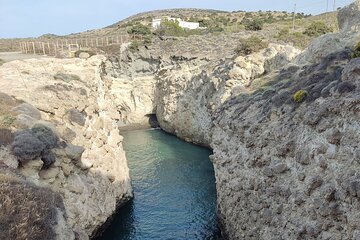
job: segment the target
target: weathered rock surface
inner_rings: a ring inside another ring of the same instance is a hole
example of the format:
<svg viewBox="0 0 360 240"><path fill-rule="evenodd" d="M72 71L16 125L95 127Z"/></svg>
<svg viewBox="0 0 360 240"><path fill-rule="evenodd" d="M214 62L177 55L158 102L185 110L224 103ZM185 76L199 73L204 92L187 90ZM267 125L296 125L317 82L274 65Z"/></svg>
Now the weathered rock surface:
<svg viewBox="0 0 360 240"><path fill-rule="evenodd" d="M149 125L149 115L154 114L155 112L154 94L155 88L155 80L153 76L151 77L141 77L133 79L121 79L117 78L112 80L112 84L110 93L113 95L114 103L120 114L120 118L119 125L130 125L137 124L147 126Z"/></svg>
<svg viewBox="0 0 360 240"><path fill-rule="evenodd" d="M218 201L218 212L225 235L232 239L350 239L358 234L360 225L357 220L360 207L358 203L358 174L360 170L358 148L360 137L360 126L358 120L360 116L359 59L351 59L351 50L345 47L355 44L359 23L355 18L346 20L346 16L360 15L359 9L360 1L357 1L340 12L344 27L339 34L327 35L318 39L290 65L277 72L264 71L254 63L250 66L252 56L235 60L201 64L190 61L160 70L158 74L156 101L157 115L162 128L186 140L205 145L210 145L214 152L213 159L217 181ZM293 98L295 93L303 89L307 94L303 102L296 103Z"/></svg>
<svg viewBox="0 0 360 240"><path fill-rule="evenodd" d="M117 130L117 124L145 124L148 115L156 112L161 128L191 142L211 147L214 151L212 158L215 169L218 198L218 213L224 234L231 239L357 239L360 235L359 211L360 183L360 153L358 149L360 136L360 82L359 59L351 59L351 47L359 38L359 0L339 12L340 33L326 35L315 40L303 54L289 46L272 45L267 49L249 56L219 59L207 56L202 51L170 56L171 50L154 56L152 52L141 51L138 56L126 55L123 62L92 57L86 60L28 60L21 62L11 62L0 68L0 88L10 95L18 96L41 111L41 120L55 123L61 139L69 142L55 149L56 161L47 169L43 169L42 159L31 160L21 169L21 173L37 185L49 187L62 195L67 215L66 223L80 236L83 230L89 235L113 212L118 201L131 196L129 178L124 153L121 146L122 139ZM13 81L18 75L12 70L12 64L20 65L31 74L23 81ZM295 101L293 95L302 89L305 96L299 101ZM22 125L32 127L35 123L29 117L22 121ZM40 64L51 71L46 76L37 69ZM217 48L218 56L227 57L228 52ZM6 164L15 167L14 160L9 156ZM0 152L4 156L11 154L8 149ZM69 118L69 109L75 109L74 115ZM187 45L180 39L179 45ZM31 92L42 92L37 95Z"/></svg>
<svg viewBox="0 0 360 240"><path fill-rule="evenodd" d="M218 212L230 239L268 239L279 237L285 239L326 239L328 235L337 239L346 238L360 227L354 218L359 210L357 199L349 195L349 184L357 178L356 171L360 170L355 154L360 138L359 111L359 89L355 88L347 92L340 93L338 88L342 85L341 76L350 74L345 69L341 75L342 68L349 69L349 51L346 59L341 57L346 53L341 52L332 57L332 61L308 67L292 78L290 83L284 80L276 82L267 89L228 100L214 116L215 122L211 145L214 150L214 163L216 174L218 194ZM292 96L298 89L306 89L309 94L304 102L299 104L293 101ZM353 85L358 85L355 77ZM312 68L311 72L306 70Z"/></svg>
<svg viewBox="0 0 360 240"><path fill-rule="evenodd" d="M245 87L249 86L254 79L266 73L276 69L283 64L287 63L297 55L300 51L290 46L284 46L275 44L271 44L269 48L245 57L241 56L237 57L234 61L224 60L217 61L197 60L199 59L179 61L177 64L165 67L160 69L157 75L156 98L156 113L161 127L166 131L175 134L183 139L203 145L210 145L213 124L211 118L214 111L228 98L246 90Z"/></svg>
<svg viewBox="0 0 360 240"><path fill-rule="evenodd" d="M10 146L5 146L0 150L1 162L14 169L28 181L40 187L45 187L60 195L64 205L64 217L56 221L68 226L71 234L67 236L66 232L58 228L59 235L56 239L73 239L77 236L90 236L115 212L116 208L132 197L129 173L120 135L117 124L120 118L116 107L113 103L108 83L102 77L101 66L106 58L99 56L95 56L85 60L81 59L32 59L21 61L12 61L0 68L0 88L4 96L13 96L24 102L17 105L11 110L17 119L9 126L14 130L24 128L23 135L15 135L15 144L10 152ZM14 150L19 160L23 159L19 168L14 161ZM29 73L18 78L18 71L23 71ZM61 139L55 145L54 138ZM54 134L52 138L50 132Z"/></svg>
<svg viewBox="0 0 360 240"><path fill-rule="evenodd" d="M359 59L351 59L351 51L348 47L353 45L358 35L359 21L346 16L360 15L357 11L360 2L356 1L353 5L343 9L339 15L342 28L340 34L326 35L319 38L303 53L297 57L298 52L286 51L265 56L268 50L246 57L239 57L232 60L212 60L178 56L172 63L164 59L156 76L155 100L156 112L161 128L186 140L211 147L215 151L212 159L215 167L218 195L218 211L224 233L230 239L352 239L358 236L360 225L358 220L360 207L358 203L359 191L359 156L360 127L358 120L360 116ZM306 91L306 97L300 102L294 101L294 94L300 90ZM297 58L286 66L295 56Z"/></svg>

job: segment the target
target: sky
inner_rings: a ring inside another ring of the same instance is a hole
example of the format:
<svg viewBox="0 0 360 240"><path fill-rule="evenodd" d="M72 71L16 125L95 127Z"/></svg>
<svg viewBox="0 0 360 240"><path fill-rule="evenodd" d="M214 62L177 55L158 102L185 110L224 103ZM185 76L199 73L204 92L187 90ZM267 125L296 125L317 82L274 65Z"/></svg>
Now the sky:
<svg viewBox="0 0 360 240"><path fill-rule="evenodd" d="M62 35L100 28L110 25L134 14L146 11L173 8L197 8L233 11L244 10L242 11L275 10L293 12L295 2L297 5L297 12L301 12L313 14L321 13L326 11L327 1L329 2L329 10L333 9L333 4L334 0L234 0L95 0L0 0L0 38L31 37L35 37L49 33ZM354 0L335 0L336 7L342 7L352 2Z"/></svg>

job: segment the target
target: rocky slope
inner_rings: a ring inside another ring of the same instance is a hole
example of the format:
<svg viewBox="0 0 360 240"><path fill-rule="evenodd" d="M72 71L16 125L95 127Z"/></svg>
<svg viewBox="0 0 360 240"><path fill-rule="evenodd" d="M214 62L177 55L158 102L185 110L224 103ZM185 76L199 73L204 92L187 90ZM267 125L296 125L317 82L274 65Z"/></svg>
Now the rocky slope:
<svg viewBox="0 0 360 240"><path fill-rule="evenodd" d="M340 33L326 35L318 39L289 65L285 65L286 61L278 63L283 57L266 58L266 53L270 50L264 50L261 57L252 56L236 58L232 61L224 61L211 65L194 65L190 62L158 71L157 115L162 128L189 141L210 146L214 151L213 160L216 174L218 195L218 210L224 233L229 239L357 239L359 235L358 173L360 127L358 122L360 109L360 90L359 59L351 59L352 51L346 46L353 46L360 39L358 30L360 9L359 0L339 12ZM277 67L287 66L281 70L270 72ZM265 71L265 66L269 66L269 62L274 64ZM286 52L283 56L292 56Z"/></svg>
<svg viewBox="0 0 360 240"><path fill-rule="evenodd" d="M114 212L116 205L132 196L128 171L121 143L122 139L117 129L118 125L145 125L155 113L163 129L185 140L210 147L215 151L212 159L215 168L218 197L218 213L224 234L230 239L355 239L360 238L359 207L359 146L360 133L359 118L360 58L352 59L352 46L359 41L360 0L339 11L340 33L325 35L314 41L304 53L288 45L270 44L268 48L247 56L234 56L228 44L221 42L214 52L209 41L202 42L201 46L188 45L186 40L164 40L166 44L173 41L166 49L155 45L138 53L125 52L107 59L97 55L87 60L30 60L6 63L0 69L0 89L8 95L0 95L9 102L0 114L8 115L3 122L10 130L29 129L12 137L3 139L2 162L27 178L25 180L61 195L64 206L56 209L65 220L63 227L70 230L71 237L90 235ZM22 138L18 135L30 138L36 136L45 147L39 152L25 155L32 161L21 161L22 154L14 150ZM52 144L37 135L38 131L49 133L49 127L61 144ZM199 47L200 51L191 51L195 47Z"/></svg>
<svg viewBox="0 0 360 240"><path fill-rule="evenodd" d="M358 148L360 136L359 116L360 58L352 59L352 48L359 40L359 29L360 1L357 1L339 12L339 24L342 30L338 33L325 35L315 40L303 54L289 46L272 45L267 49L246 57L240 56L229 59L219 59L202 57L196 53L183 55L177 54L161 59L156 75L155 100L151 105L156 107L156 112L160 125L163 129L188 141L211 147L214 151L213 160L216 174L218 195L218 211L224 234L230 239L358 239L360 234L358 194L359 168L358 162L360 158Z"/></svg>
<svg viewBox="0 0 360 240"><path fill-rule="evenodd" d="M86 60L74 59L63 60L55 59L31 59L6 63L0 69L1 108L0 151L1 158L0 162L24 178L27 183L35 185L49 192L57 193L64 207L60 211L65 218L61 221L69 234L64 231L53 236L54 239L72 239L81 237L85 239L95 233L98 228L114 213L116 208L132 197L129 173L125 156L122 146L122 139L117 126L120 116L113 103L109 88L109 82L102 78L102 73L104 58L99 55ZM24 239L9 232L4 235L12 239Z"/></svg>

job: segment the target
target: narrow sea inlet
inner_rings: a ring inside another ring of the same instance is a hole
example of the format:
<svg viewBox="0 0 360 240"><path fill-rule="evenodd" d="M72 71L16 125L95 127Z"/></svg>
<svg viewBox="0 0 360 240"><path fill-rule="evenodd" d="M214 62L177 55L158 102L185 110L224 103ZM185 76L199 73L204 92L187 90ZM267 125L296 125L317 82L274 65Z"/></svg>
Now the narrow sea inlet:
<svg viewBox="0 0 360 240"><path fill-rule="evenodd" d="M126 152L134 190L134 199L120 209L114 220L100 239L107 240L125 240L135 239L139 240L184 239L188 240L195 239L219 239L219 232L216 217L216 193L214 172L213 167L208 157L212 153L208 149L196 146L181 140L160 130L137 130L123 133L124 139L124 148Z"/></svg>

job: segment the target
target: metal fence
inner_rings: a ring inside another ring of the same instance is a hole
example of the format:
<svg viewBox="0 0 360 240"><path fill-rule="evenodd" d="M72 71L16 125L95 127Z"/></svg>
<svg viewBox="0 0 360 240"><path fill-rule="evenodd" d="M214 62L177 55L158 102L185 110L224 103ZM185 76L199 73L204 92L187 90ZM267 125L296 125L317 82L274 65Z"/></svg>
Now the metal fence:
<svg viewBox="0 0 360 240"><path fill-rule="evenodd" d="M104 47L114 45L119 45L136 40L143 40L143 36L139 35L127 35L116 35L103 37L89 38L69 38L53 39L46 41L29 41L19 42L20 51L25 54L34 54L50 56L61 56L68 55L68 53L83 49L91 48Z"/></svg>

